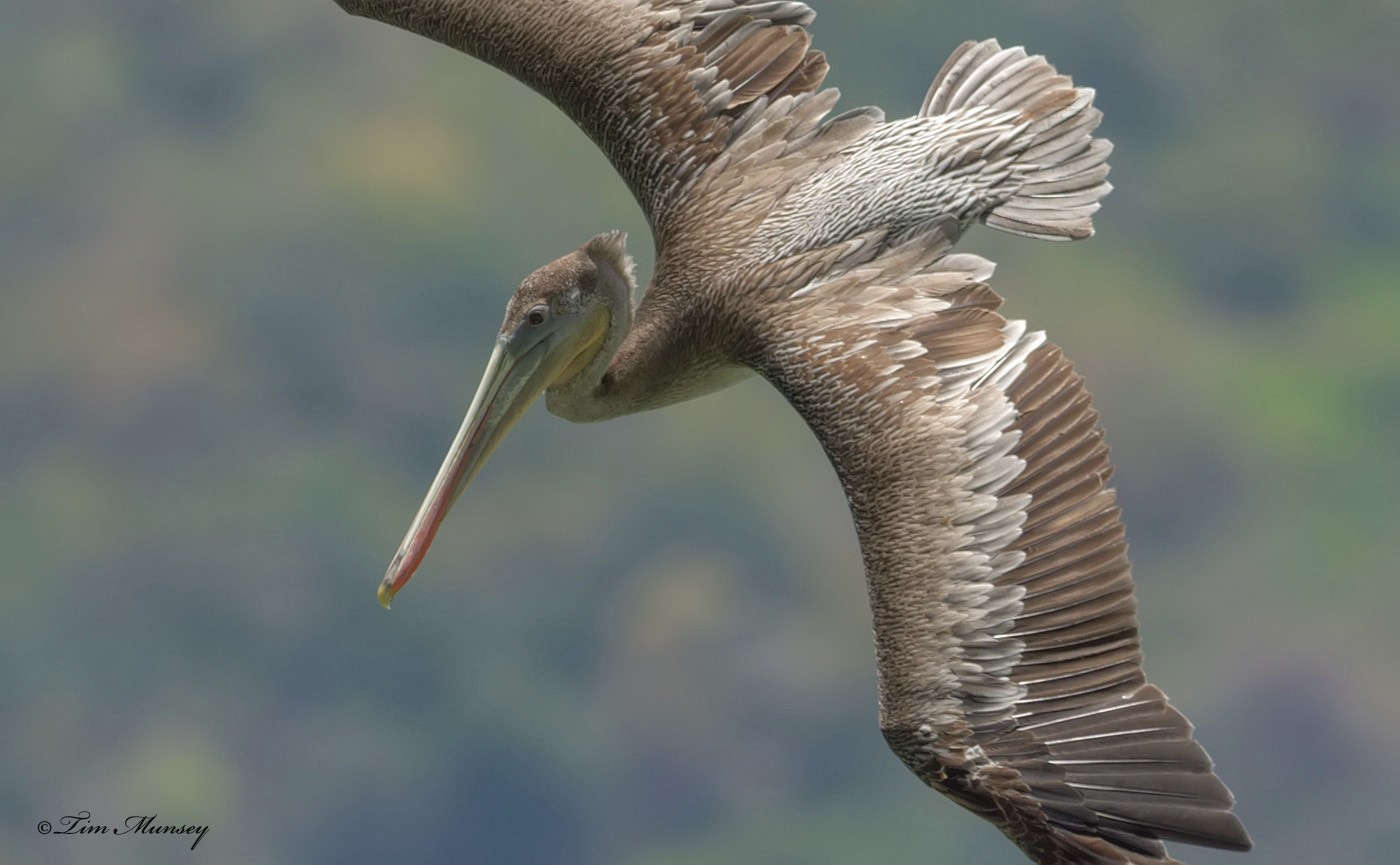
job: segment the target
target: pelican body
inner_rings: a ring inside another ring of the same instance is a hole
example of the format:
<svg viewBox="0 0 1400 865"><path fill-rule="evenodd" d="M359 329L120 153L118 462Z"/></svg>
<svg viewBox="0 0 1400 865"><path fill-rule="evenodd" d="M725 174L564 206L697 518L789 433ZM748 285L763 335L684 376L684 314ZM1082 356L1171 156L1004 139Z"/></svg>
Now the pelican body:
<svg viewBox="0 0 1400 865"><path fill-rule="evenodd" d="M962 44L942 66L917 116L891 122L873 107L830 116L838 93L822 87L827 61L809 45L813 12L802 2L759 0L337 0L348 12L394 24L474 55L521 80L556 104L601 148L638 200L654 233L658 264L640 303L623 234L603 234L527 277L510 301L484 377L455 440L379 589L386 606L416 571L447 512L525 408L543 393L550 412L573 421L599 421L696 397L757 373L782 392L817 436L844 486L862 550L873 617L881 730L893 752L925 783L997 825L1030 859L1043 865L1115 865L1170 862L1163 840L1242 850L1251 844L1189 723L1144 676L1124 530L1109 482L1110 456L1083 380L1044 334L1000 314L989 261L951 248L974 223L1037 239L1087 238L1107 184L1109 142L1093 136L1100 119L1091 90L1076 87L1041 57L986 41Z"/></svg>

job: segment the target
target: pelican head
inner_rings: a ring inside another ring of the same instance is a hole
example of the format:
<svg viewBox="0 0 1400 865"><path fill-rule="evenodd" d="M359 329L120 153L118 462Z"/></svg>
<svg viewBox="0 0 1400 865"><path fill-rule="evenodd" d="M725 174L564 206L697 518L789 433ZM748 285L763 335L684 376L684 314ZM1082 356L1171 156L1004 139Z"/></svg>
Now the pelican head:
<svg viewBox="0 0 1400 865"><path fill-rule="evenodd" d="M378 591L379 602L386 608L418 568L448 511L527 407L547 390L565 406L587 398L597 387L618 344L630 324L633 282L631 260L626 254L623 232L603 234L571 253L535 271L524 280L511 299L484 374L460 428Z"/></svg>

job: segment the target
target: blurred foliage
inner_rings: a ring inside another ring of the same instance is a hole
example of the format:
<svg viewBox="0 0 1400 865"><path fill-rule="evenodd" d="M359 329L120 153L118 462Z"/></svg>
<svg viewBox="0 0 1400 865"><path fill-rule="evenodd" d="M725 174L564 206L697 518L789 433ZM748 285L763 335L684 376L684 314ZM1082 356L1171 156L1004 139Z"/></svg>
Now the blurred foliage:
<svg viewBox="0 0 1400 865"><path fill-rule="evenodd" d="M345 17L329 2L21 1L0 26L0 535L9 580L0 618L0 862L451 863L1015 863L1020 855L987 827L920 787L879 740L860 559L839 489L815 442L781 400L756 381L692 405L594 427L571 427L537 409L485 470L392 616L375 606L372 591L467 403L508 293L528 270L604 229L627 228L647 266L646 226L622 185L568 120L504 75L411 35ZM968 243L1002 262L996 282L1013 312L1049 329L1088 375L1111 435L1134 549L1150 673L1193 716L1270 865L1394 862L1400 717L1397 554L1400 406L1400 102L1393 57L1400 21L1394 0L1126 4L1095 0L824 3L815 29L849 105L878 101L896 116L911 112L948 51L966 37L1026 44L1101 93L1117 184L1092 243L1054 246L979 234ZM34 825L84 808L112 823L133 813L213 826L195 854L173 838L40 838ZM1179 850L1197 865L1238 861L1232 854Z"/></svg>

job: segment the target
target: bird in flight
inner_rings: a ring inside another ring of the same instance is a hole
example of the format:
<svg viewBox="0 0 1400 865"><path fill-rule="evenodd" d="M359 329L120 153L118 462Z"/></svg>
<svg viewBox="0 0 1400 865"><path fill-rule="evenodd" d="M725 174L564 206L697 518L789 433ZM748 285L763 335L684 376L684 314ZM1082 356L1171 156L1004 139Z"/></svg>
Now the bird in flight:
<svg viewBox="0 0 1400 865"><path fill-rule="evenodd" d="M757 373L782 393L816 434L844 486L863 555L873 617L881 731L892 750L925 783L996 825L1040 865L1170 864L1163 840L1245 851L1251 843L1187 719L1144 677L1124 530L1109 482L1109 453L1083 380L1045 334L1000 314L989 260L951 249L974 223L1033 239L1087 238L1107 184L1109 142L1093 135L1101 117L1089 89L1077 88L1042 57L990 41L964 43L945 62L916 117L890 121L875 107L831 115L838 93L822 87L827 61L810 43L811 8L790 0L336 0L346 11L411 30L497 66L554 102L601 148L642 207L657 244L656 272L640 301L623 234L605 233L529 275L511 298L478 392L378 592L386 607L416 571L448 511L527 406L542 394L551 413L583 423L690 400Z"/></svg>

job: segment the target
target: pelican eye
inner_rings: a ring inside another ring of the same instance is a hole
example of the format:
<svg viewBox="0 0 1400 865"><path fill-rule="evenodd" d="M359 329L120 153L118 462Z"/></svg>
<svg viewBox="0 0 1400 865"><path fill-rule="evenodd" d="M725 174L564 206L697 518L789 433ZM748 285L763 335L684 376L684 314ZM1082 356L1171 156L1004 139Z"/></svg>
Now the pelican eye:
<svg viewBox="0 0 1400 865"><path fill-rule="evenodd" d="M526 323L532 326L539 326L545 323L549 319L550 311L548 306L542 304L531 309L527 314L525 318Z"/></svg>

